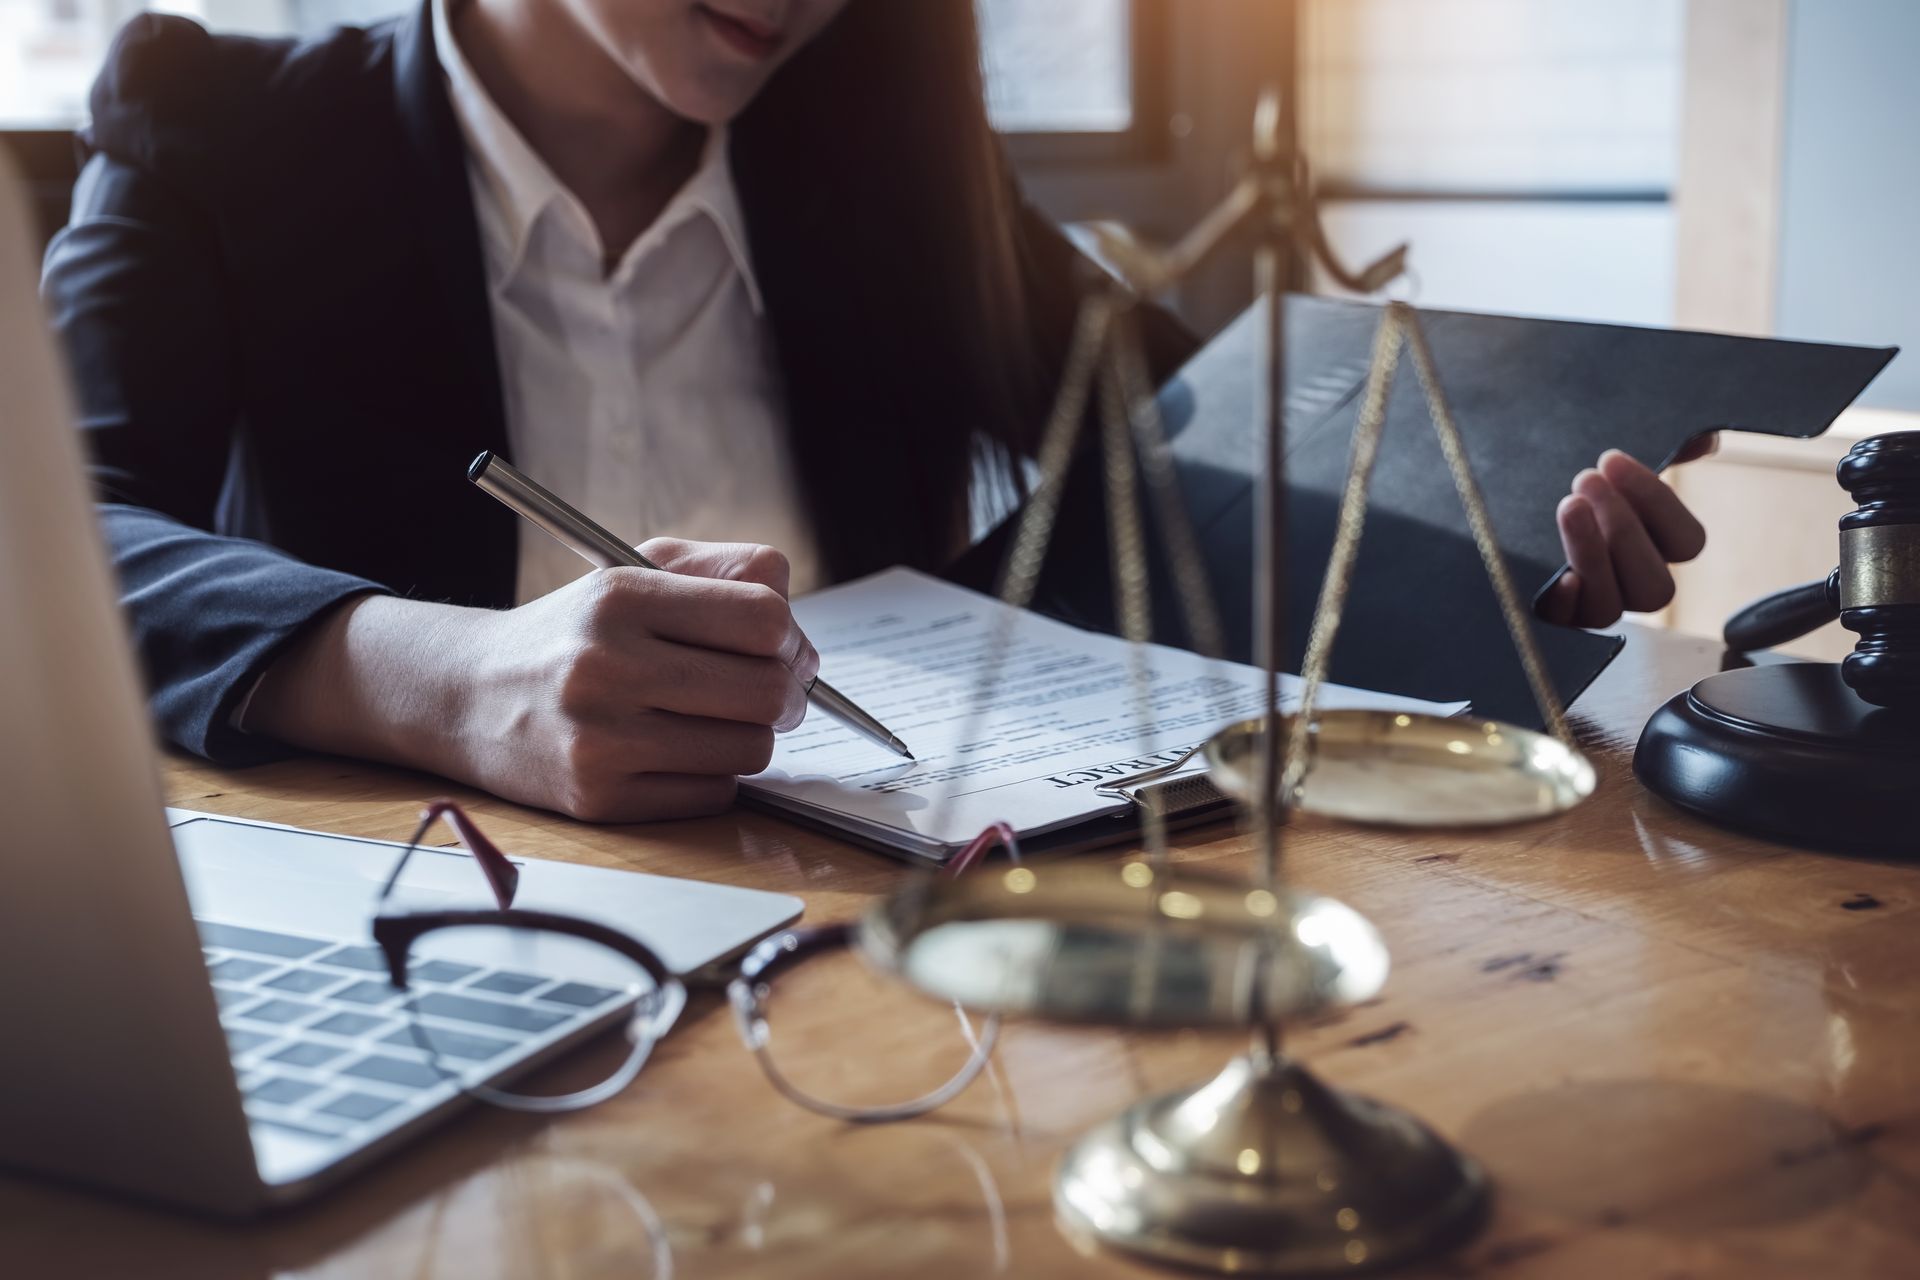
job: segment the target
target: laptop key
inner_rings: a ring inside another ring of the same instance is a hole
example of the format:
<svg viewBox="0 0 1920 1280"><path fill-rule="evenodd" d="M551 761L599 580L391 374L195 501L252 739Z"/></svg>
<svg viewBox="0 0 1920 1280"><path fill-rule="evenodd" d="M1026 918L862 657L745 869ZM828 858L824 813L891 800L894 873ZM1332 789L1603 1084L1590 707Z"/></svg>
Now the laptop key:
<svg viewBox="0 0 1920 1280"><path fill-rule="evenodd" d="M388 966L384 953L375 946L341 946L335 950L315 959L313 963L367 972L386 973Z"/></svg>
<svg viewBox="0 0 1920 1280"><path fill-rule="evenodd" d="M540 1001L561 1003L581 1008L592 1008L620 995L618 991L582 983L572 982L562 984L536 997Z"/></svg>
<svg viewBox="0 0 1920 1280"><path fill-rule="evenodd" d="M319 1092L323 1086L287 1077L269 1076L247 1090L248 1101L272 1104L276 1106L293 1106Z"/></svg>
<svg viewBox="0 0 1920 1280"><path fill-rule="evenodd" d="M308 969L291 969L260 984L264 988L298 994L311 994L345 981L344 974Z"/></svg>
<svg viewBox="0 0 1920 1280"><path fill-rule="evenodd" d="M419 995L413 1003L421 1015L528 1033L547 1031L567 1021L568 1015L446 992L427 992Z"/></svg>
<svg viewBox="0 0 1920 1280"><path fill-rule="evenodd" d="M338 1012L310 1026L307 1030L350 1039L357 1038L391 1025L389 1019L350 1012Z"/></svg>
<svg viewBox="0 0 1920 1280"><path fill-rule="evenodd" d="M231 956L209 964L209 971L212 976L226 982L243 983L279 967L278 963L262 961L235 956Z"/></svg>
<svg viewBox="0 0 1920 1280"><path fill-rule="evenodd" d="M444 984L452 983L481 971L475 966L437 960L411 965L409 975L412 980Z"/></svg>
<svg viewBox="0 0 1920 1280"><path fill-rule="evenodd" d="M374 1119L400 1106L398 1101L366 1094L347 1093L317 1109L319 1113L355 1121L365 1121Z"/></svg>
<svg viewBox="0 0 1920 1280"><path fill-rule="evenodd" d="M300 1001L276 998L237 1012L237 1016L253 1021L278 1024L288 1024L307 1016L321 1012L320 1006Z"/></svg>
<svg viewBox="0 0 1920 1280"><path fill-rule="evenodd" d="M361 981L331 994L330 999L356 1004L371 1005L383 1004L400 996L401 992L386 982Z"/></svg>
<svg viewBox="0 0 1920 1280"><path fill-rule="evenodd" d="M519 995L546 984L550 979L509 971L497 971L471 984L470 989L508 995Z"/></svg>
<svg viewBox="0 0 1920 1280"><path fill-rule="evenodd" d="M340 1069L339 1074L407 1088L427 1088L440 1083L446 1078L443 1073L423 1063L375 1055L371 1055Z"/></svg>
<svg viewBox="0 0 1920 1280"><path fill-rule="evenodd" d="M309 1041L298 1041L268 1056L268 1061L309 1069L322 1067L344 1055L346 1051L341 1048Z"/></svg>
<svg viewBox="0 0 1920 1280"><path fill-rule="evenodd" d="M382 1044L406 1050L437 1053L441 1056L475 1062L486 1061L513 1047L512 1042L433 1027L403 1028L381 1039Z"/></svg>
<svg viewBox="0 0 1920 1280"><path fill-rule="evenodd" d="M313 955L333 944L322 940L205 921L196 921L203 944L253 954L298 959Z"/></svg>

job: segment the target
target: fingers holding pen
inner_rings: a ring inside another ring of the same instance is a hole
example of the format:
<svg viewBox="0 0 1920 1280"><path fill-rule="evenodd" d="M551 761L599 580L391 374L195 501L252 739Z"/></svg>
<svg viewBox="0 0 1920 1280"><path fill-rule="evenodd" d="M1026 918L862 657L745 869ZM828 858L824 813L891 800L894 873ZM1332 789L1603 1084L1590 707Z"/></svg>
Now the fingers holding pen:
<svg viewBox="0 0 1920 1280"><path fill-rule="evenodd" d="M575 773L619 785L630 776L664 774L712 777L751 776L769 767L775 747L775 732L769 727L739 721L687 715L649 708L622 715L609 715L596 724L583 724L570 743L570 765Z"/></svg>
<svg viewBox="0 0 1920 1280"><path fill-rule="evenodd" d="M657 537L644 542L638 549L643 556L661 568L676 574L701 578L753 583L769 587L784 599L789 595L791 568L789 559L776 548L762 544L699 542L667 537Z"/></svg>
<svg viewBox="0 0 1920 1280"><path fill-rule="evenodd" d="M767 584L623 568L603 571L600 595L594 603L597 619L613 634L630 639L650 636L697 648L770 659L787 668L801 687L813 681L819 670L819 655L798 625L785 598Z"/></svg>
<svg viewBox="0 0 1920 1280"><path fill-rule="evenodd" d="M711 813L733 802L739 776L762 772L772 757L774 733L800 724L820 660L787 606L791 570L784 556L766 546L655 539L632 556L617 538L490 455L475 483L598 565L615 564L506 612L476 611L462 719L472 727L447 754L446 771L503 795L593 821L629 822Z"/></svg>
<svg viewBox="0 0 1920 1280"><path fill-rule="evenodd" d="M751 618L772 616L765 604L740 605L740 600L779 600L770 589L755 584L708 582L709 594L667 605L655 594L637 619L633 611L638 587L652 591L671 575L649 571L610 570L566 589L579 597L562 615L571 628L534 627L549 652L513 669L533 684L503 719L525 727L502 742L504 755L523 759L506 790L589 821L626 822L714 813L732 803L737 778L762 772L772 760L776 732L796 727L807 713L806 691L792 669L778 658L740 651L748 646L777 652L782 644L769 624L756 631ZM550 598L524 609L556 612L561 603ZM663 638L662 631L704 640L707 645ZM729 649L707 647L730 639Z"/></svg>
<svg viewBox="0 0 1920 1280"><path fill-rule="evenodd" d="M818 674L819 656L786 609L791 580L791 564L787 556L774 547L752 543L710 543L663 537L648 540L639 550L650 560L682 578L756 585L772 591L779 599L780 607L765 610L772 616L758 621L763 639L777 634L779 640L751 648L750 652L776 657L791 667L802 684L809 684Z"/></svg>
<svg viewBox="0 0 1920 1280"><path fill-rule="evenodd" d="M788 667L771 659L753 658L664 643L656 650L651 702L656 708L688 716L729 721L784 732L798 727L807 714L807 692Z"/></svg>
<svg viewBox="0 0 1920 1280"><path fill-rule="evenodd" d="M773 659L751 657L656 639L592 647L577 654L559 685L557 710L579 722L629 724L648 711L664 711L687 717L730 722L782 732L799 726L807 711L806 690L789 668Z"/></svg>

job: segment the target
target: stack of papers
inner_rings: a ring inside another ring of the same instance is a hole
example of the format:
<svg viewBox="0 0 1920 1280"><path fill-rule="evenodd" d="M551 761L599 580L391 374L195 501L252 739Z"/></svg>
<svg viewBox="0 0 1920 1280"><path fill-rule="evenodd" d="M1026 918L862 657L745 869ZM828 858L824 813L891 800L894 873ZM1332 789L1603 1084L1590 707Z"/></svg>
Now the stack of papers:
<svg viewBox="0 0 1920 1280"><path fill-rule="evenodd" d="M771 767L742 783L743 792L768 807L911 857L943 862L994 822L1005 821L1025 838L1124 813L1131 802L1099 794L1099 786L1173 760L1228 724L1263 713L1265 677L1259 669L1153 644L1136 650L1120 639L1074 628L911 570L898 567L803 598L793 605L795 616L822 656L822 675L906 742L918 760L903 761L817 711L778 741ZM1325 684L1317 705L1457 715L1466 704L1441 704ZM1299 680L1283 676L1283 707L1297 706Z"/></svg>

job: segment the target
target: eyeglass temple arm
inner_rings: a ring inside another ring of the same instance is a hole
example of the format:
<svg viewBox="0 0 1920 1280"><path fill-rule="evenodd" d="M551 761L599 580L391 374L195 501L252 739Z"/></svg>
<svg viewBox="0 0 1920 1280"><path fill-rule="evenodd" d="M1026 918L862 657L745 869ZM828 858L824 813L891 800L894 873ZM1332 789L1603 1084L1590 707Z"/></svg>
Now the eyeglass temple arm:
<svg viewBox="0 0 1920 1280"><path fill-rule="evenodd" d="M408 862L434 822L443 818L455 829L461 845L473 858L486 878L499 907L503 910L512 907L519 881L519 870L479 829L457 803L445 798L430 802L423 811L420 823L407 843L406 848L379 895L383 903L391 895Z"/></svg>
<svg viewBox="0 0 1920 1280"><path fill-rule="evenodd" d="M996 843L1005 848L1011 861L1017 864L1021 862L1021 855L1016 834L1010 824L1003 821L991 824L970 842L963 850L947 863L945 870L950 878L959 876L983 859Z"/></svg>
<svg viewBox="0 0 1920 1280"><path fill-rule="evenodd" d="M794 967L819 954L848 946L853 940L856 926L842 923L793 929L778 933L756 945L738 964L737 979L749 985L770 980L780 972ZM1005 848L1012 862L1020 864L1021 856L1017 836L1010 824L1000 821L988 826L944 866L943 871L949 879L963 874L980 861L997 843ZM718 977L722 966L714 965L703 971L700 976L709 982Z"/></svg>

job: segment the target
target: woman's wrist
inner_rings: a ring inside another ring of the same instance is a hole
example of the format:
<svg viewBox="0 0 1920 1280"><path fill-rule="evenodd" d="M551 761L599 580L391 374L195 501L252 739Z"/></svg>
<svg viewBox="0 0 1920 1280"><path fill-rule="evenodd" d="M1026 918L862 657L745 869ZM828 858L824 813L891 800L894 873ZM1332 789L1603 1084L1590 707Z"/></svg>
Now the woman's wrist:
<svg viewBox="0 0 1920 1280"><path fill-rule="evenodd" d="M352 599L308 625L270 666L255 691L247 715L246 729L304 749L420 768L455 777L467 776L463 715L469 705L468 677L480 648L475 639L492 612L370 594Z"/></svg>

